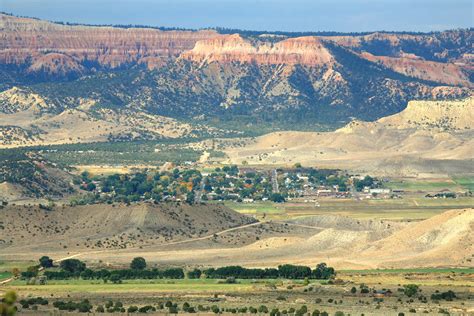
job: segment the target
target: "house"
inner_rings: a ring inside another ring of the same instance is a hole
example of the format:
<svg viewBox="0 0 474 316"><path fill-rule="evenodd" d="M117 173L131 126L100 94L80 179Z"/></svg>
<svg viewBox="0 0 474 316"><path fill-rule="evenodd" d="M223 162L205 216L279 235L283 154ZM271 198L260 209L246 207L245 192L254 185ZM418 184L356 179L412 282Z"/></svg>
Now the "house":
<svg viewBox="0 0 474 316"><path fill-rule="evenodd" d="M239 168L239 175L244 175L248 173L255 173L257 172L256 169L252 168L241 168L243 167Z"/></svg>
<svg viewBox="0 0 474 316"><path fill-rule="evenodd" d="M216 199L218 195L215 193L213 192L208 193L206 194L208 199L210 200L214 200Z"/></svg>
<svg viewBox="0 0 474 316"><path fill-rule="evenodd" d="M375 188L373 189L369 189L369 193L372 194L388 194L390 193L390 189L379 188Z"/></svg>
<svg viewBox="0 0 474 316"><path fill-rule="evenodd" d="M320 196L329 196L333 194L332 190L328 189L318 189L317 191L317 195Z"/></svg>
<svg viewBox="0 0 474 316"><path fill-rule="evenodd" d="M389 290L378 290L372 295L376 298L381 298L390 297L392 294L393 293Z"/></svg>
<svg viewBox="0 0 474 316"><path fill-rule="evenodd" d="M304 176L299 173L297 175L298 179L302 180L306 182L308 182L309 178L308 176Z"/></svg>
<svg viewBox="0 0 474 316"><path fill-rule="evenodd" d="M428 194L424 196L428 198L433 198L437 199L438 198L456 198L457 196L455 192L447 191L448 190L443 190L435 194Z"/></svg>

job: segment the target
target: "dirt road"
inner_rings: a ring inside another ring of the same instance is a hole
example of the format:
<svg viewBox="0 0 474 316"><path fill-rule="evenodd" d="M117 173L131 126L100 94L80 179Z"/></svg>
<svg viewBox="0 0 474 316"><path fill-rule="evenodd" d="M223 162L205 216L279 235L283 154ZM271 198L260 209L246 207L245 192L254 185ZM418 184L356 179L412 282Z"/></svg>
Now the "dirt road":
<svg viewBox="0 0 474 316"><path fill-rule="evenodd" d="M53 261L56 263L58 263L65 260L74 258L84 254L85 253L78 253L76 254L67 256L59 259ZM16 277L11 277L11 278L0 281L0 285L3 285L8 283L16 279ZM41 267L37 270L40 271L45 270L43 269L45 268ZM95 252L97 252L96 250Z"/></svg>
<svg viewBox="0 0 474 316"><path fill-rule="evenodd" d="M224 230L208 235L200 237L193 238L185 240L166 243L158 246L165 246L183 244L210 239L223 234L234 231L254 226L261 225L261 222L254 222L256 223L247 224L231 228ZM99 250L101 251L96 251L84 252L78 253L61 258L53 261L56 263L58 263L65 260L74 258L79 257L83 255L88 254L100 253L110 251L108 250ZM14 276L10 278L5 280L0 281L0 285L4 285L16 279ZM148 247L155 247L158 245L150 245ZM45 268L40 267L39 271L41 271ZM144 248L146 247L141 247Z"/></svg>

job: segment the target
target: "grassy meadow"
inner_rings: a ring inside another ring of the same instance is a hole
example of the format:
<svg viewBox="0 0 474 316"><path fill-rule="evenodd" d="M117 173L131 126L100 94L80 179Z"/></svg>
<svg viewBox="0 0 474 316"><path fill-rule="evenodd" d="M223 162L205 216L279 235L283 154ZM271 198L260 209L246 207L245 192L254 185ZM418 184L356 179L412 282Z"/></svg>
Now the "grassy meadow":
<svg viewBox="0 0 474 316"><path fill-rule="evenodd" d="M317 215L338 215L347 216L358 219L376 219L399 220L421 220L426 219L451 209L460 209L473 207L474 203L474 198L470 197L460 197L456 199L429 199L418 195L401 199L374 199L366 200L344 199L325 198L319 199L317 203L300 200L294 200L283 203L275 203L267 201L257 201L253 203L247 203L225 202L225 205L238 212L256 217L261 220L285 220L299 217L303 217Z"/></svg>
<svg viewBox="0 0 474 316"><path fill-rule="evenodd" d="M35 295L44 296L54 294L69 293L73 294L86 293L104 294L111 293L123 293L123 294L136 292L145 293L170 293L174 294L191 293L228 293L232 292L245 293L250 293L254 291L265 291L270 286L280 286L284 284L302 285L304 280L258 280L240 279L234 284L226 284L224 280L206 279L184 279L180 280L160 279L147 280L149 279L123 280L121 284L105 283L101 280L91 280L73 279L71 280L49 280L46 285L29 285L23 280L16 280L8 284L8 288L12 289L24 295ZM322 283L312 279L312 282Z"/></svg>

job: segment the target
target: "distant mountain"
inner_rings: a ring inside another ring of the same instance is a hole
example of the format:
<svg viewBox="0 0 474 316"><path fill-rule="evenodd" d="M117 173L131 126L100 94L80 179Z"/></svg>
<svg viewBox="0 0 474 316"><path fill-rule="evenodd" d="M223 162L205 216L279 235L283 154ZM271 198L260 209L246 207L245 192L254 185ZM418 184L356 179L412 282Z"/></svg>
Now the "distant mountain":
<svg viewBox="0 0 474 316"><path fill-rule="evenodd" d="M379 33L352 35L302 36L294 37L287 33L264 34L245 32L233 34L211 30L195 31L67 25L0 14L0 26L2 40L0 44L0 90L9 95L25 91L30 94L23 97L28 105L11 96L0 100L0 112L10 115L35 108L35 120L43 120L72 110L107 121L114 117L137 117L154 119L170 116L180 124L213 125L221 130L229 129L256 132L260 129L310 129L333 128L353 119L373 120L399 112L412 100L441 100L467 97L472 94L474 66L472 51L473 30L458 30L427 34ZM167 133L147 132L150 124L132 137L167 137ZM45 129L21 126L22 133L33 136ZM0 124L4 126L17 126L14 121L4 118ZM114 127L130 131L123 122Z"/></svg>

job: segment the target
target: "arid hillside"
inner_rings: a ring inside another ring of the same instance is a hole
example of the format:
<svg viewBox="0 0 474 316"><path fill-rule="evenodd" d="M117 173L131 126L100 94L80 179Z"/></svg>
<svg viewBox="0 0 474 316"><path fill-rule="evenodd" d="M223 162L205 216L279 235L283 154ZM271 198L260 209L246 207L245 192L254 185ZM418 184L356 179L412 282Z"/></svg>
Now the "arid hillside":
<svg viewBox="0 0 474 316"><path fill-rule="evenodd" d="M263 164L292 165L298 162L310 166L344 168L366 172L399 175L413 175L419 172L464 173L474 173L472 160L474 156L473 125L474 102L472 98L462 100L437 102L433 101L414 101L409 103L407 109L397 114L372 122L355 121L334 132L317 133L313 132L276 132L252 139L248 139L242 147L242 140L233 145L224 140L222 146L229 157L229 162L238 163L245 161L251 164Z"/></svg>
<svg viewBox="0 0 474 316"><path fill-rule="evenodd" d="M27 198L39 198L47 196L51 198L61 198L69 195L75 193L76 189L73 183L73 176L66 167L51 162L45 159L40 155L34 152L12 151L0 151L0 201L9 201Z"/></svg>
<svg viewBox="0 0 474 316"><path fill-rule="evenodd" d="M0 148L7 148L24 146L115 141L191 137L202 134L219 136L225 133L221 130L197 124L184 123L172 118L129 109L119 110L98 107L96 100L87 98L79 98L75 101L78 107L56 111L55 102L34 93L29 89L22 89L15 87L0 93Z"/></svg>
<svg viewBox="0 0 474 316"><path fill-rule="evenodd" d="M105 250L136 248L154 244L162 244L207 236L211 236L215 233L238 226L242 226L254 223L254 219L240 214L225 207L217 205L194 205L170 203L164 203L158 205L144 203L127 206L118 204L114 205L56 206L49 209L43 209L37 206L8 206L0 210L2 217L2 223L0 231L0 249L8 253L12 249L26 249L31 250L40 245L44 251L59 251L64 248L68 251Z"/></svg>
<svg viewBox="0 0 474 316"><path fill-rule="evenodd" d="M156 205L142 203L129 206L117 204L113 205L94 205L71 207L54 207L49 211L33 206L8 206L0 210L2 217L0 224L0 248L3 258L27 259L47 254L59 258L69 256L77 257L90 262L128 263L134 256L145 256L149 262L173 265L203 265L207 266L240 265L255 267L277 266L283 263L301 264L313 266L320 262L325 262L339 269L370 268L397 268L462 266L470 266L474 250L473 245L474 209L464 209L448 211L419 222L398 222L383 220L367 220L329 215L319 215L278 222L260 222L218 205L190 205L168 203Z"/></svg>

